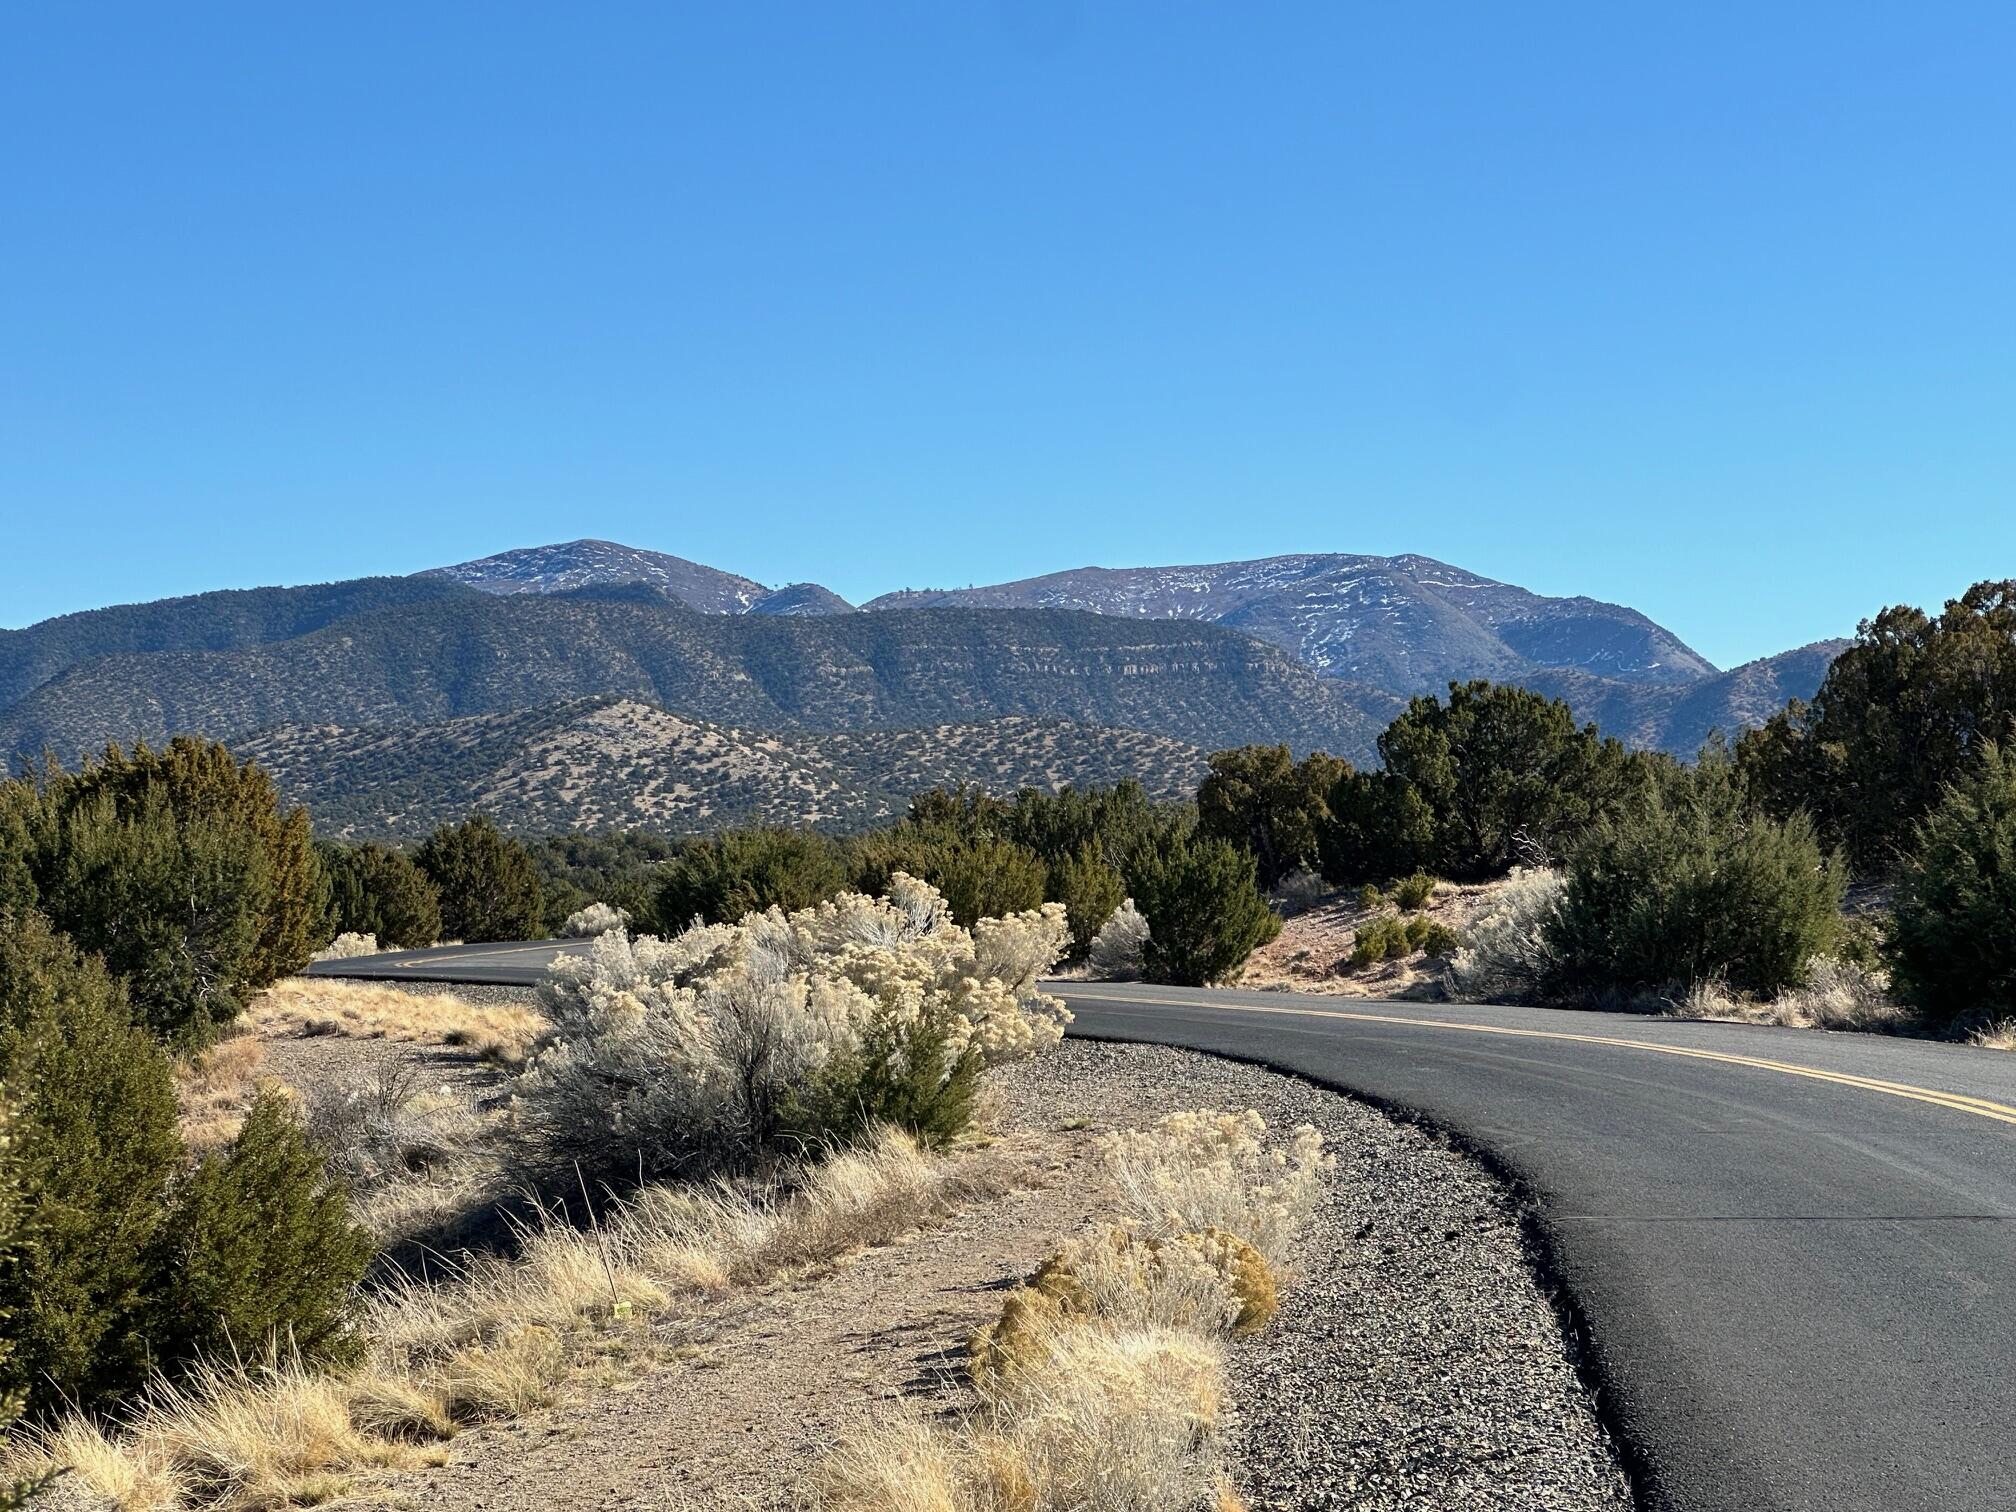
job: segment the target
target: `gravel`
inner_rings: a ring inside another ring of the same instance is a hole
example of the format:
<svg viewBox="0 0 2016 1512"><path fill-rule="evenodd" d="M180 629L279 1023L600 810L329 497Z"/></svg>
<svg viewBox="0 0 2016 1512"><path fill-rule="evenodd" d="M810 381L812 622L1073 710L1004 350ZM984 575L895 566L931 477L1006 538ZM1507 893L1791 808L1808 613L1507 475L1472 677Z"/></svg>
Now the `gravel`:
<svg viewBox="0 0 2016 1512"><path fill-rule="evenodd" d="M1254 1512L1330 1509L1472 1512L1579 1512L1632 1507L1630 1491L1579 1377L1563 1322L1526 1252L1516 1201L1487 1170L1437 1137L1344 1096L1277 1073L1188 1052L1072 1041L1050 1055L1013 1067L997 1080L1012 1100L1037 1114L1094 1108L1101 1119L1147 1118L1170 1107L1173 1087L1188 1106L1253 1107L1279 1132L1305 1122L1321 1130L1338 1163L1326 1197L1305 1232L1301 1274L1290 1279L1280 1315L1261 1335L1234 1343L1229 1359L1237 1414L1227 1440L1238 1483Z"/></svg>

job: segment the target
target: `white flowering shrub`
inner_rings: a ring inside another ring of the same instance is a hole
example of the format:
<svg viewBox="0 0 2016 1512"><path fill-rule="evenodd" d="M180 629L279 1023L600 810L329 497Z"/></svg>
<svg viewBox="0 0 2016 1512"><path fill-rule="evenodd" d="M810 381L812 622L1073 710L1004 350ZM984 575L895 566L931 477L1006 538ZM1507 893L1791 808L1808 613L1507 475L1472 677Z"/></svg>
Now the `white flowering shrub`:
<svg viewBox="0 0 2016 1512"><path fill-rule="evenodd" d="M1101 980L1138 980L1143 972L1145 949L1149 936L1149 924L1129 897L1113 914L1093 938L1088 956L1088 965L1092 975Z"/></svg>
<svg viewBox="0 0 2016 1512"><path fill-rule="evenodd" d="M1535 999L1556 957L1548 929L1557 914L1566 883L1562 873L1547 869L1515 869L1488 909L1465 929L1464 944L1450 962L1451 995L1463 1002L1520 1002Z"/></svg>
<svg viewBox="0 0 2016 1512"><path fill-rule="evenodd" d="M1334 1166L1334 1157L1324 1155L1321 1134L1310 1125L1297 1126L1284 1145L1269 1145L1265 1120L1251 1109L1241 1112L1192 1111L1168 1115L1145 1129L1116 1132L1105 1141L1106 1168L1129 1216L1149 1233L1172 1236L1218 1230L1239 1236L1277 1268L1287 1260L1294 1238L1321 1194L1323 1178Z"/></svg>
<svg viewBox="0 0 2016 1512"><path fill-rule="evenodd" d="M627 929L631 921L629 912L598 900L569 915L563 924L561 933L564 938L591 938L619 929Z"/></svg>
<svg viewBox="0 0 2016 1512"><path fill-rule="evenodd" d="M312 955L310 960L319 961L343 959L373 955L381 953L381 946L373 933L345 932L337 936L328 946Z"/></svg>
<svg viewBox="0 0 2016 1512"><path fill-rule="evenodd" d="M604 932L584 954L559 959L540 990L554 1025L553 1042L530 1063L517 1088L515 1124L528 1162L561 1171L575 1163L607 1178L671 1173L748 1162L795 1139L829 1137L837 1125L883 1116L938 1138L964 1123L978 1069L1055 1045L1069 1017L1061 1002L1037 989L1036 980L1062 956L1069 932L1057 904L960 929L933 888L899 873L882 899L847 894L795 913L772 909L730 925L697 926L667 940Z"/></svg>

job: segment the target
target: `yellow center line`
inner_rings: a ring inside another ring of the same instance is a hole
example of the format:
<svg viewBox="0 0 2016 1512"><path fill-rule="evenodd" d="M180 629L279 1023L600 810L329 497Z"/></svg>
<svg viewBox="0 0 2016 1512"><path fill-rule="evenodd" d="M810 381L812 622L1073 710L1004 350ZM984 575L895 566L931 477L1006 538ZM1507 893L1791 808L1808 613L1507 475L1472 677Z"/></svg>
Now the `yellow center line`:
<svg viewBox="0 0 2016 1512"><path fill-rule="evenodd" d="M1062 995L1082 1001L1123 1006L1164 1006L1267 1015L1308 1017L1519 1038L1540 1039L1615 1047L1710 1061L1818 1080L1934 1105L2016 1126L2016 1107L1966 1095L1805 1066L1794 1063L1620 1037L1329 1009L1111 996L1071 991L1068 984L1056 984Z"/></svg>

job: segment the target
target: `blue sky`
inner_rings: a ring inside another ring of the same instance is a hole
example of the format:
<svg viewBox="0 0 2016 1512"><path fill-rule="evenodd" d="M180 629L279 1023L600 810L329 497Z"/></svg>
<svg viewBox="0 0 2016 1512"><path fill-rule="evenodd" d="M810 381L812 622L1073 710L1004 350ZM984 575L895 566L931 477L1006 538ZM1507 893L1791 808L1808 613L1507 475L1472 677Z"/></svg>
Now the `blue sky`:
<svg viewBox="0 0 2016 1512"><path fill-rule="evenodd" d="M1724 665L1838 632L1887 601L1937 602L1978 577L2016 575L2016 28L2007 7L1104 3L1040 0L764 4L724 5L56 5L8 7L0 32L0 624L173 592L412 570L515 546L592 534L679 553L769 581L817 579L845 594L1004 579L1067 566L1216 560L1297 550L1420 551L1546 592L1584 592L1637 605Z"/></svg>

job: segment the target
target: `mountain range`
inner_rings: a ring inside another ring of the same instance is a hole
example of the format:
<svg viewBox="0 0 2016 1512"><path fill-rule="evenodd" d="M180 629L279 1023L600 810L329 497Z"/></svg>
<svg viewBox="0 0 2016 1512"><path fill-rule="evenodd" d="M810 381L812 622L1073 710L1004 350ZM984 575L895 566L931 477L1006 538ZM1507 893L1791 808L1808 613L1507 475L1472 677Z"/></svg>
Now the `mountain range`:
<svg viewBox="0 0 2016 1512"><path fill-rule="evenodd" d="M1722 672L1637 610L1591 598L1549 598L1420 556L1304 555L1192 567L1083 569L986 587L892 593L857 608L816 583L777 588L668 554L587 540L509 552L408 577L213 593L73 614L0 634L0 757L74 759L106 743L198 731L260 756L327 822L358 832L402 833L481 794L520 826L644 822L684 829L748 816L847 827L888 813L913 775L1001 784L1089 781L1136 761L1149 785L1174 790L1193 780L1203 751L1252 740L1375 760L1375 737L1408 697L1472 676L1523 683L1567 700L1582 717L1636 744L1691 754L1714 728L1732 732L1813 691L1841 642L1823 643ZM566 770L543 791L533 779L556 730L568 730Z"/></svg>

